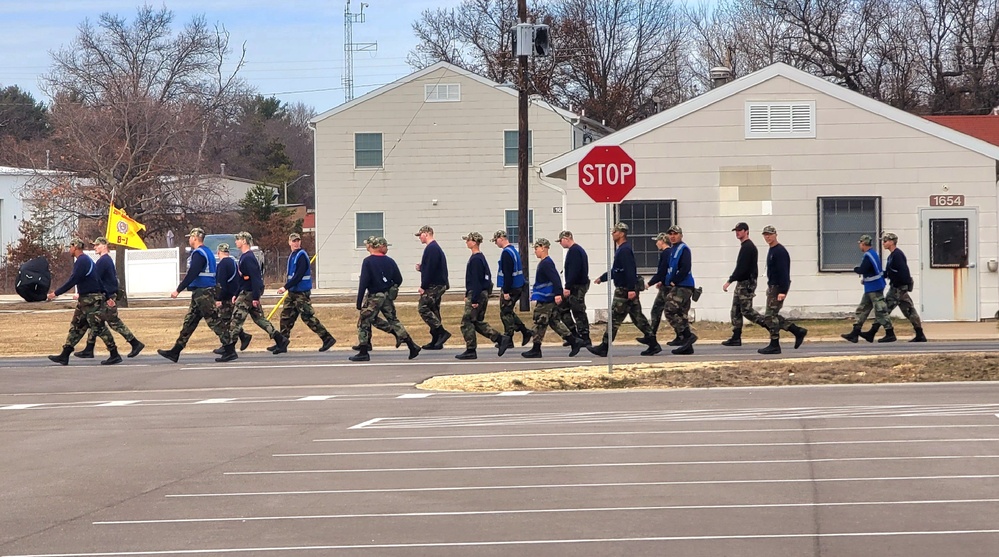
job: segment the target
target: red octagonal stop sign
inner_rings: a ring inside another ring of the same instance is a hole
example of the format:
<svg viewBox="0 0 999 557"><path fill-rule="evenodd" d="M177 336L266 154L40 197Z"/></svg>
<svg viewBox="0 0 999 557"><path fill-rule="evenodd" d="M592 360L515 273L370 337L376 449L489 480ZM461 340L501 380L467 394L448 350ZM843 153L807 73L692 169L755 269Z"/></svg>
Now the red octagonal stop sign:
<svg viewBox="0 0 999 557"><path fill-rule="evenodd" d="M607 203L620 203L630 191L636 186L635 162L620 146L599 146L592 149L578 162L579 187L596 202Z"/></svg>

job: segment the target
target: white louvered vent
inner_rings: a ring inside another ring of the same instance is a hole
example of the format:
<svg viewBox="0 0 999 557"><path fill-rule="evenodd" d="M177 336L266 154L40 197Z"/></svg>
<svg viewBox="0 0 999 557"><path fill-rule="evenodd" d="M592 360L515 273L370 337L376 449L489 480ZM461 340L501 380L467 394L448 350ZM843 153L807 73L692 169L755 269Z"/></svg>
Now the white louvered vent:
<svg viewBox="0 0 999 557"><path fill-rule="evenodd" d="M425 85L425 98L426 102L456 102L460 101L460 84L437 84L435 85Z"/></svg>
<svg viewBox="0 0 999 557"><path fill-rule="evenodd" d="M815 103L811 101L803 102L746 102L746 126L745 135L747 139L760 138L816 138L815 119Z"/></svg>

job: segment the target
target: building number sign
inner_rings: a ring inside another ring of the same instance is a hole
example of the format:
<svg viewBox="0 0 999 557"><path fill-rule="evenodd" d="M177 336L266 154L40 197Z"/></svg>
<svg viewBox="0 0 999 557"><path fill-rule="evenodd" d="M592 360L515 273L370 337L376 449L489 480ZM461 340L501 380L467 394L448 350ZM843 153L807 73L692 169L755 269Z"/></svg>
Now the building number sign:
<svg viewBox="0 0 999 557"><path fill-rule="evenodd" d="M961 207L965 206L965 195L930 195L929 199L931 207Z"/></svg>

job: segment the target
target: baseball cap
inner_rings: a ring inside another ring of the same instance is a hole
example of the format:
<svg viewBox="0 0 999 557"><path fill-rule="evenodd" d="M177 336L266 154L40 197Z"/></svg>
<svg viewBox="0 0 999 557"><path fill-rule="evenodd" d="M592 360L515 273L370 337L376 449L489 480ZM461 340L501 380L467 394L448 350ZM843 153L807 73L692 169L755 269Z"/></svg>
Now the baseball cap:
<svg viewBox="0 0 999 557"><path fill-rule="evenodd" d="M740 222L731 230L734 231L748 231L749 229L748 224L744 222Z"/></svg>
<svg viewBox="0 0 999 557"><path fill-rule="evenodd" d="M297 233L292 233L288 236L289 241L297 240L301 240L301 235Z"/></svg>
<svg viewBox="0 0 999 557"><path fill-rule="evenodd" d="M217 250L217 251L227 253L230 251L230 247L228 243L219 243Z"/></svg>
<svg viewBox="0 0 999 557"><path fill-rule="evenodd" d="M892 233L885 233L882 237L882 241L889 241L897 242L898 238L896 234Z"/></svg>
<svg viewBox="0 0 999 557"><path fill-rule="evenodd" d="M477 243L481 243L483 241L483 237L480 233L476 232L471 232L462 236L462 240L471 240Z"/></svg>
<svg viewBox="0 0 999 557"><path fill-rule="evenodd" d="M234 235L236 240L242 239L248 244L252 245L253 241L252 235L248 232L242 231Z"/></svg>
<svg viewBox="0 0 999 557"><path fill-rule="evenodd" d="M191 229L190 233L186 235L187 237L194 236L203 239L205 235L205 233L203 229L199 227L196 227Z"/></svg>
<svg viewBox="0 0 999 557"><path fill-rule="evenodd" d="M538 238L533 242L532 246L536 248L539 247L550 248L550 241L545 238Z"/></svg>
<svg viewBox="0 0 999 557"><path fill-rule="evenodd" d="M771 225L766 225L762 230L762 234L777 234L777 230Z"/></svg>
<svg viewBox="0 0 999 557"><path fill-rule="evenodd" d="M73 238L67 243L71 247L76 247L80 249L84 249L84 242L82 239L78 238Z"/></svg>
<svg viewBox="0 0 999 557"><path fill-rule="evenodd" d="M387 240L383 237L374 237L369 244L373 247L380 247L388 245Z"/></svg>
<svg viewBox="0 0 999 557"><path fill-rule="evenodd" d="M498 239L502 237L507 237L507 234L505 230L498 230L493 234L492 241L496 241Z"/></svg>
<svg viewBox="0 0 999 557"><path fill-rule="evenodd" d="M108 245L109 243L108 239L107 238L102 236L95 239L93 243L95 245Z"/></svg>
<svg viewBox="0 0 999 557"><path fill-rule="evenodd" d="M682 229L682 228L676 225L670 226L666 233L668 234L683 234Z"/></svg>
<svg viewBox="0 0 999 557"><path fill-rule="evenodd" d="M559 240L567 238L572 239L573 237L572 232L567 230L562 230L559 234L558 238Z"/></svg>
<svg viewBox="0 0 999 557"><path fill-rule="evenodd" d="M661 241L668 242L667 235L666 233L658 233L657 235L651 238L655 241Z"/></svg>
<svg viewBox="0 0 999 557"><path fill-rule="evenodd" d="M626 233L630 230L629 229L628 225L622 222L617 222L612 229L612 233L614 231L618 231Z"/></svg>
<svg viewBox="0 0 999 557"><path fill-rule="evenodd" d="M866 245L872 245L873 239L871 235L867 234L862 234L859 239L859 243L862 243Z"/></svg>
<svg viewBox="0 0 999 557"><path fill-rule="evenodd" d="M434 234L434 231L432 227L428 225L423 225L419 230L415 235L415 236L419 236L424 233L433 234Z"/></svg>

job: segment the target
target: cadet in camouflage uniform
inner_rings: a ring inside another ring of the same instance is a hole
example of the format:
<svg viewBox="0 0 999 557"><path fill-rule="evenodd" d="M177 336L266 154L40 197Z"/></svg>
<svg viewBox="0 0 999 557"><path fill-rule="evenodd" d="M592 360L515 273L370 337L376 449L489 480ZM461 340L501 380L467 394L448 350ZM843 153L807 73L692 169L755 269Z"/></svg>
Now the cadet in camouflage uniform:
<svg viewBox="0 0 999 557"><path fill-rule="evenodd" d="M276 291L279 295L288 293L280 319L280 333L289 339L296 320L300 316L303 321L323 342L319 352L325 352L336 343L335 339L320 322L313 309L311 302L312 279L311 274L311 263L307 252L301 248L301 236L297 233L291 233L288 240L289 246L292 251L288 261L288 268L287 283Z"/></svg>
<svg viewBox="0 0 999 557"><path fill-rule="evenodd" d="M589 352L606 358L609 344L615 338L625 316L630 316L634 324L644 336L650 349L661 349L642 310L638 294L639 290L636 261L633 251L627 240L628 225L618 222L611 231L616 246L612 267L609 273L615 287L608 325L600 345L587 347ZM608 273L604 273L593 282L599 284L608 279Z"/></svg>
<svg viewBox="0 0 999 557"><path fill-rule="evenodd" d="M566 251L564 262L564 272L565 280L562 304L558 308L558 317L574 335L583 339L587 345L592 344L590 338L590 330L585 301L585 297L590 284L587 252L579 244L575 242L571 231L564 230L559 233L559 243Z"/></svg>
<svg viewBox="0 0 999 557"><path fill-rule="evenodd" d="M741 221L732 230L741 244L735 269L723 286L723 291L727 292L730 285L734 282L738 283L734 292L730 314L733 331L731 338L722 342L723 346L741 346L741 340L744 318L751 319L758 315L753 308L753 300L757 286L758 272L758 251L755 245L749 237L749 228L747 223Z"/></svg>
<svg viewBox="0 0 999 557"><path fill-rule="evenodd" d="M401 273L396 262L386 255L388 242L382 237L377 237L370 243L372 253L362 262L356 306L360 313L357 326L359 353L348 358L352 361L370 361L369 351L371 328L379 313L384 311L389 300L389 290L394 285L401 285L402 281ZM415 358L421 349L413 340L394 314L394 305L390 305L391 315L386 315L386 319L398 338L404 342L409 349L409 359Z"/></svg>
<svg viewBox="0 0 999 557"><path fill-rule="evenodd" d="M496 246L501 249L501 257L498 265L496 286L500 289L500 315L506 336L512 336L516 332L522 332L522 346L527 345L531 338L531 331L524 324L517 314L517 304L524 294L526 284L526 280L523 274L521 256L514 245L510 244L505 230L499 230L494 233L492 240Z"/></svg>
<svg viewBox="0 0 999 557"><path fill-rule="evenodd" d="M572 347L569 356L575 356L579 351L586 344L584 340L574 335L558 317L557 306L562 303L563 288L562 283L554 263L549 255L550 243L546 238L537 238L533 244L535 255L540 261L536 271L536 277L532 290L531 300L536 303L533 315L534 328L532 337L533 341L533 348L521 354L526 358L542 358L542 344L549 325Z"/></svg>
<svg viewBox="0 0 999 557"><path fill-rule="evenodd" d="M873 237L864 233L858 241L858 246L863 253L861 264L854 268L854 272L861 275L861 280L864 287L864 295L855 312L855 320L852 332L840 335L845 339L855 344L859 338L863 338L869 342L873 342L874 337L880 326L885 328L885 336L878 340L879 344L897 341L891 322L886 302L883 294L886 283L882 269L880 257L876 251L872 249ZM875 313L875 323L869 331L861 332L862 326L873 309Z"/></svg>
<svg viewBox="0 0 999 557"><path fill-rule="evenodd" d="M432 338L428 344L421 346L425 350L440 350L452 334L444 329L441 321L440 308L442 296L449 287L448 271L446 256L434 238L434 229L426 224L415 234L425 246L421 262L416 265L416 269L421 275L420 297L418 305L418 312L430 329Z"/></svg>
<svg viewBox="0 0 999 557"><path fill-rule="evenodd" d="M884 297L889 315L898 306L902 313L911 323L914 328L915 337L908 342L927 342L919 315L909 294L913 289L914 284L905 255L897 246L897 235L893 233L885 233L882 239L884 248L889 251L884 271L886 278L889 282L889 291Z"/></svg>
<svg viewBox="0 0 999 557"><path fill-rule="evenodd" d="M374 318L372 322L372 327L392 335L395 339L395 348L399 348L402 342L391 325L382 317L390 314L396 316L394 302L397 298L400 285L393 282L388 291L388 295L381 311ZM388 247L387 244L376 249L371 246L377 237L375 236L370 236L364 241L365 247L369 254L380 253L387 256ZM373 350L369 336L369 342L365 347L369 352ZM351 349L357 351L361 350L361 345L358 344L351 347Z"/></svg>
<svg viewBox="0 0 999 557"><path fill-rule="evenodd" d="M192 294L188 312L185 316L181 331L175 344L170 350L157 349L158 354L174 362L178 361L180 353L185 347L201 320L205 321L214 333L221 338L224 333L224 324L219 321L215 308L216 286L216 257L203 242L205 231L201 228L193 228L187 236L191 252L188 262L188 271L176 290L171 293L171 298L177 298L180 291L191 290Z"/></svg>
<svg viewBox="0 0 999 557"><path fill-rule="evenodd" d="M656 287L657 291L652 307L650 319L650 326L653 336L657 336L663 313L666 307L666 302L670 289L669 285L665 280L668 274L670 255L669 241L666 233L660 233L653 238L659 251L656 273L649 279L647 284L649 288ZM677 330L674 340L670 341L669 345L678 346L683 343ZM636 339L640 343L646 344L647 338L643 336ZM653 353L645 354L648 350L642 353L649 356Z"/></svg>
<svg viewBox="0 0 999 557"><path fill-rule="evenodd" d="M780 354L779 334L781 330L786 330L792 333L795 338L794 349L799 348L807 334L807 330L798 326L779 314L790 288L790 259L789 254L783 245L779 243L775 227L767 225L763 228L762 234L769 247L767 258L767 274L768 282L766 308L766 313L762 316L755 311L745 316L762 327L767 328L770 334L770 344L766 347L757 350L759 354Z"/></svg>
<svg viewBox="0 0 999 557"><path fill-rule="evenodd" d="M94 242L94 249L99 257L95 264L95 272L102 285L107 301L103 309L104 313L102 317L109 328L123 336L133 349L126 356L132 358L139 354L145 345L139 341L119 317L117 307L119 288L119 283L113 259L109 255L109 243L106 237L99 237ZM90 329L85 349L74 353L74 356L81 358L93 358L97 335L94 330Z"/></svg>
<svg viewBox="0 0 999 557"><path fill-rule="evenodd" d="M217 317L222 328L227 329L231 321L234 309L234 301L239 292L241 281L235 260L230 255L230 246L226 243L219 243L216 254L218 259L216 273L216 307ZM244 351L252 341L252 336L241 329L239 333L240 351ZM222 355L225 351L223 345L213 351L216 355Z"/></svg>
<svg viewBox="0 0 999 557"><path fill-rule="evenodd" d="M67 366L74 347L86 334L89 326L104 342L110 354L109 358L101 362L102 365L111 365L119 363L123 360L118 353L115 342L103 319L104 310L107 301L101 282L98 278L93 260L83 253L84 243L80 238L73 238L69 244L70 255L75 258L72 273L67 282L46 296L51 301L76 286L78 295L77 307L72 319L68 336L60 354L47 356L51 361Z"/></svg>
<svg viewBox="0 0 999 557"><path fill-rule="evenodd" d="M675 225L666 230L671 243L670 254L670 262L667 276L663 282L671 287L666 299L665 317L670 323L674 330L679 332L682 344L672 350L673 354L689 355L693 353L693 345L698 337L692 332L689 322L689 311L695 287L695 283L692 271L692 260L691 251L682 239L682 229Z"/></svg>
<svg viewBox="0 0 999 557"><path fill-rule="evenodd" d="M462 237L471 253L466 268L464 309L460 328L467 349L454 357L459 360L477 360L477 342L476 333L483 335L498 345L498 355L502 357L506 350L513 347L512 337L500 333L490 326L484 319L492 286L490 271L488 263L480 249L483 238L479 232L471 232Z"/></svg>

